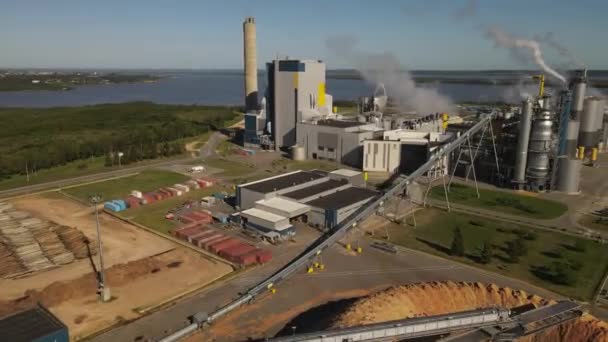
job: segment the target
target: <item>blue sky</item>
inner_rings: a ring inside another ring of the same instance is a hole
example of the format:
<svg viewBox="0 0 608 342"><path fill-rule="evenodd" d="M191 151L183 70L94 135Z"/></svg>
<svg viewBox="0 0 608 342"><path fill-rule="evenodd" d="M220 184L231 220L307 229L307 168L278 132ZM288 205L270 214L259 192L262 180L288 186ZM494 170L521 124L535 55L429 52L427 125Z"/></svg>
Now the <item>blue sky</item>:
<svg viewBox="0 0 608 342"><path fill-rule="evenodd" d="M51 0L0 0L0 67L193 68L240 68L242 64L242 19L247 16L256 17L258 41L258 62L260 66L277 54L300 58L324 59L330 68L350 67L346 62L328 52L324 42L334 35L348 35L357 39L359 49L369 52L390 52L395 54L405 67L412 69L461 69L526 68L532 66L512 58L508 50L495 47L491 41L486 40L480 27L496 25L513 34L527 38L549 32L590 68L608 68L608 21L604 19L608 11L608 1L602 0L389 0L238 0L159 1L151 0ZM556 66L564 65L564 58L546 46L544 52L549 63ZM459 16L467 8L472 10Z"/></svg>

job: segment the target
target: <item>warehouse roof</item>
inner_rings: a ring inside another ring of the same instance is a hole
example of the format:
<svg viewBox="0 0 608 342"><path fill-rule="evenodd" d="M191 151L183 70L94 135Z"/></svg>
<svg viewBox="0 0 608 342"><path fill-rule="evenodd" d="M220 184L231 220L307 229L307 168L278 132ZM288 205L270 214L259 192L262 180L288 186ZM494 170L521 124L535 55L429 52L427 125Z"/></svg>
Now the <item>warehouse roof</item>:
<svg viewBox="0 0 608 342"><path fill-rule="evenodd" d="M309 210L309 206L304 204L299 203L285 198L273 197L273 198L261 200L255 203L271 208L275 208L285 212L289 212L291 213L300 211L305 210L305 211Z"/></svg>
<svg viewBox="0 0 608 342"><path fill-rule="evenodd" d="M283 194L282 196L290 198L297 200L300 200L310 196L343 186L349 183L344 179L330 179L326 181L308 187Z"/></svg>
<svg viewBox="0 0 608 342"><path fill-rule="evenodd" d="M324 177L324 176L316 172L304 171L299 170L289 173L268 178L261 180L240 185L241 188L245 188L256 192L267 193L284 189L309 182Z"/></svg>
<svg viewBox="0 0 608 342"><path fill-rule="evenodd" d="M331 174L339 175L347 177L351 177L356 176L362 174L360 173L362 172L353 170L345 169L337 169L339 170L332 171Z"/></svg>
<svg viewBox="0 0 608 342"><path fill-rule="evenodd" d="M251 208L241 212L241 216L247 216L256 217L269 222L276 223L287 219L286 217L265 211L260 209L255 208Z"/></svg>
<svg viewBox="0 0 608 342"><path fill-rule="evenodd" d="M51 313L42 306L38 306L31 309L19 312L0 319L0 335L3 341L20 342L29 342L66 328L64 324L60 321Z"/></svg>
<svg viewBox="0 0 608 342"><path fill-rule="evenodd" d="M350 187L348 188L319 198L307 203L310 206L325 209L338 209L343 208L370 198L378 194L376 191L355 187Z"/></svg>

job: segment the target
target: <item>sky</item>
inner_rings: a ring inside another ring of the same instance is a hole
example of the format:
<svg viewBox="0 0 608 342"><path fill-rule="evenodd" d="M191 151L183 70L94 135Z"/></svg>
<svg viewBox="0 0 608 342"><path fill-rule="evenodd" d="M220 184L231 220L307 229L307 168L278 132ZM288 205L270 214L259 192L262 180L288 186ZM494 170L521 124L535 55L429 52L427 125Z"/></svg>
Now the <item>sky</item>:
<svg viewBox="0 0 608 342"><path fill-rule="evenodd" d="M323 59L330 69L350 67L346 61L332 54L326 47L326 41L336 36L348 36L356 40L358 49L370 53L392 53L409 70L427 70L523 69L533 67L484 37L483 28L491 25L517 36L528 38L549 33L590 69L608 69L608 46L606 36L608 32L608 1L604 0L308 0L192 0L102 0L0 0L0 68L174 68L199 69L242 68L242 21L248 15L256 18L259 68L276 56ZM543 52L549 64L559 67L567 66L567 60L545 43Z"/></svg>

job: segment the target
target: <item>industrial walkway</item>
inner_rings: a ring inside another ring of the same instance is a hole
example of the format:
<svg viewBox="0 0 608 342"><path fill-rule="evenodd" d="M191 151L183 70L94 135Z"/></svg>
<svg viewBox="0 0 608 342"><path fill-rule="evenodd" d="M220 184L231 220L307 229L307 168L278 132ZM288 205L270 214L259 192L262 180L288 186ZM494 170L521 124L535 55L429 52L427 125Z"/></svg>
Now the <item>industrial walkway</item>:
<svg viewBox="0 0 608 342"><path fill-rule="evenodd" d="M512 313L508 309L490 308L426 317L414 318L360 326L301 334L271 339L267 342L329 342L356 341L377 342L384 341L405 340L428 336L438 336L469 329L473 330L443 339L440 341L461 342L474 342L491 340L498 341L512 340L535 333L581 316L582 312L580 307L577 303L569 301L562 301L555 304L538 308L528 307Z"/></svg>

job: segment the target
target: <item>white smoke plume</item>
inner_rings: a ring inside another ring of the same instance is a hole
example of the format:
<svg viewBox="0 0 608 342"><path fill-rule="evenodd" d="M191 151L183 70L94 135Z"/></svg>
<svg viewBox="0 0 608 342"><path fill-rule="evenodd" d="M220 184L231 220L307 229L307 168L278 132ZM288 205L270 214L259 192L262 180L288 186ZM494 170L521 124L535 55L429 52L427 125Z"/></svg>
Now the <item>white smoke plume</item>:
<svg viewBox="0 0 608 342"><path fill-rule="evenodd" d="M486 37L494 41L497 46L504 47L512 50L513 51L528 51L528 56L532 57L532 61L546 73L551 76L559 80L566 85L567 81L566 78L555 70L550 67L545 63L539 43L533 40L528 40L515 37L507 33L502 31L496 27L488 27L486 30Z"/></svg>
<svg viewBox="0 0 608 342"><path fill-rule="evenodd" d="M546 34L540 35L535 36L535 40L545 44L553 49L558 52L558 54L565 58L570 65L578 68L586 68L585 64L579 59L567 48L555 39L555 35L551 32L547 32Z"/></svg>
<svg viewBox="0 0 608 342"><path fill-rule="evenodd" d="M381 83L385 85L387 94L402 111L416 111L419 115L438 112L449 112L454 113L453 104L450 99L440 94L434 89L417 87L410 73L402 67L396 57L390 53L372 54L363 52L356 49L356 40L352 37L346 36L336 37L326 40L326 45L331 53L347 62L352 67L359 71L365 80L373 84Z"/></svg>

